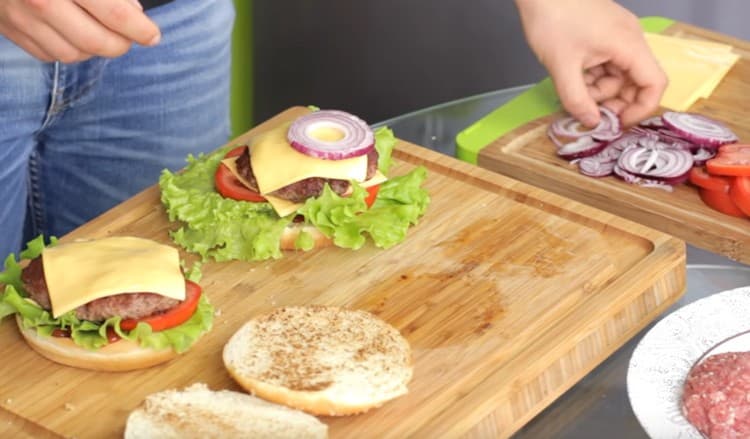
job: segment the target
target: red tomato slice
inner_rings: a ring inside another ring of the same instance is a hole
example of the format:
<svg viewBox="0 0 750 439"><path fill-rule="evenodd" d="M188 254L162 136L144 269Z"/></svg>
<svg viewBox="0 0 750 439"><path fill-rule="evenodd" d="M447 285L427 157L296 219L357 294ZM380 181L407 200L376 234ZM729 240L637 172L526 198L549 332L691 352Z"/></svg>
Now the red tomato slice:
<svg viewBox="0 0 750 439"><path fill-rule="evenodd" d="M222 196L240 201L259 202L265 202L266 200L262 195L248 188L237 179L225 165L220 163L215 174L215 185L217 190ZM230 150L225 156L225 158L240 156L243 153L246 146L242 146Z"/></svg>
<svg viewBox="0 0 750 439"><path fill-rule="evenodd" d="M701 188L699 190L701 199L704 203L715 210L725 214L737 217L745 217L745 214L737 207L728 193L720 191L713 191Z"/></svg>
<svg viewBox="0 0 750 439"><path fill-rule="evenodd" d="M139 322L144 322L150 325L154 331L159 331L177 326L188 320L194 313L197 307L202 290L200 286L192 281L186 280L186 295L185 300L181 302L176 306L162 313L139 319L125 319L120 322L120 328L127 331L135 329Z"/></svg>
<svg viewBox="0 0 750 439"><path fill-rule="evenodd" d="M366 197L365 201L369 209L369 207L371 207L377 197L380 185L379 184L377 185L371 186L367 188L366 189L369 195Z"/></svg>
<svg viewBox="0 0 750 439"><path fill-rule="evenodd" d="M732 177L727 177L709 174L703 166L696 166L691 169L689 176L689 181L696 186L709 190L717 191L728 192L732 182Z"/></svg>
<svg viewBox="0 0 750 439"><path fill-rule="evenodd" d="M738 176L750 176L750 145L738 144L721 146L716 156L706 162L706 166L709 173L717 175Z"/></svg>
<svg viewBox="0 0 750 439"><path fill-rule="evenodd" d="M737 177L734 182L729 192L731 198L734 203L745 215L750 216L750 177Z"/></svg>

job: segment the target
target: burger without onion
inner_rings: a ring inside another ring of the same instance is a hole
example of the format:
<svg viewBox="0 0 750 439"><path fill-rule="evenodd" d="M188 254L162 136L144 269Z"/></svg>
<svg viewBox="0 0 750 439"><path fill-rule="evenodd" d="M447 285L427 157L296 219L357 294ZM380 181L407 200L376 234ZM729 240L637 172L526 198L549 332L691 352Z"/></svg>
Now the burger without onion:
<svg viewBox="0 0 750 439"><path fill-rule="evenodd" d="M218 260L258 260L282 257L282 250L306 250L327 245L358 249L369 239L378 247L387 248L404 240L408 229L424 213L429 202L429 195L421 186L427 176L424 167L417 167L407 174L386 179L396 139L391 130L384 128L374 131L362 120L351 114L335 110L321 110L298 118L290 123L282 124L252 139L248 145L225 147L207 156L189 157L186 169L177 175L165 170L160 179L162 199L171 220L180 222L180 227L171 234L176 243L207 258Z"/></svg>
<svg viewBox="0 0 750 439"><path fill-rule="evenodd" d="M116 237L59 244L53 239L47 248L41 236L29 243L21 258L29 261L23 269L11 254L5 261L5 271L0 274L0 283L6 284L4 292L0 297L0 319L14 314L21 333L32 348L52 361L71 366L93 370L122 371L144 368L165 362L188 350L212 325L213 309L204 296L199 285L182 274L176 249L145 239L129 237ZM189 276L194 279L199 276L195 269Z"/></svg>

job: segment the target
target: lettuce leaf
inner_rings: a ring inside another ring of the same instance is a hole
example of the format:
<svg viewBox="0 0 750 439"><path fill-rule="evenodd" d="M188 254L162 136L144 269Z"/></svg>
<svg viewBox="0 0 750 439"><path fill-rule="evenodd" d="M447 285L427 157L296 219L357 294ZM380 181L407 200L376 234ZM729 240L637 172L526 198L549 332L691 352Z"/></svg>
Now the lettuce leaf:
<svg viewBox="0 0 750 439"><path fill-rule="evenodd" d="M186 351L205 333L211 329L214 314L214 310L205 295L201 295L197 309L193 316L181 325L162 331L152 332L151 327L144 323L140 323L131 331L123 331L120 327L121 317L113 317L100 323L77 319L74 309L56 318L29 298L23 288L20 265L15 259L13 254L5 260L5 271L0 274L0 283L6 284L4 292L0 297L0 322L7 316L18 314L21 318L21 324L24 329L34 328L39 335L50 336L55 329L70 329L72 340L78 345L87 349L95 350L107 344L107 328L112 328L120 337L136 342L141 346L157 349L172 348L179 353ZM44 242L41 236L28 243L26 250L20 254L25 259L32 259L40 255L44 247ZM199 265L193 265L190 271L193 279L199 276ZM57 240L53 238L50 245L56 244Z"/></svg>
<svg viewBox="0 0 750 439"><path fill-rule="evenodd" d="M187 250L198 254L205 260L212 259L217 261L236 260L255 261L281 257L280 240L283 229L293 221L294 214L283 218L279 217L268 203L254 203L231 200L221 196L214 190L214 175L219 164L228 150L235 146L229 146L207 155L189 156L186 168L180 174L164 170L160 178L161 200L167 211L170 221L179 221L179 227L170 234L174 242ZM298 213L302 215L306 224L311 224L333 239L335 245L346 248L357 249L363 246L369 237L377 247L388 248L404 240L409 226L415 224L424 213L430 201L427 191L421 187L427 175L425 167L418 167L406 175L393 178L381 184L377 199L371 210L365 207L366 190L353 183L353 194L348 197L340 197L328 188L317 198L308 200ZM384 127L375 131L376 145L379 155L378 167L385 174L391 166L392 151L396 143L392 130ZM313 246L312 238L302 233L295 243L300 250L310 250Z"/></svg>

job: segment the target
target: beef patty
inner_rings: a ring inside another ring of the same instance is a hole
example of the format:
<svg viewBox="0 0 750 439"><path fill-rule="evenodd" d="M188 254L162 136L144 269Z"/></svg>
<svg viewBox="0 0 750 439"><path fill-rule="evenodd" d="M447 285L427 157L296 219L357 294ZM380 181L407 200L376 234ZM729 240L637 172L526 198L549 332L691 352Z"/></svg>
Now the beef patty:
<svg viewBox="0 0 750 439"><path fill-rule="evenodd" d="M317 177L311 177L281 188L269 194L281 198L286 199L296 203L304 202L307 198L314 197L321 195L326 182L337 195L344 195L350 188L350 182L346 180ZM249 148L245 148L243 154L238 157L236 161L237 172L248 182L254 191L259 192L257 181L252 170L249 151ZM376 174L379 155L377 151L374 147L367 155L367 167L366 180L371 178Z"/></svg>
<svg viewBox="0 0 750 439"><path fill-rule="evenodd" d="M124 319L138 319L163 312L177 305L180 301L157 294L145 292L136 292L115 295L97 299L75 309L76 315L80 320L101 321L114 316L120 316ZM33 300L46 310L51 310L51 306L47 284L45 279L42 258L38 257L31 261L22 272L22 279L26 291Z"/></svg>
<svg viewBox="0 0 750 439"><path fill-rule="evenodd" d="M682 399L684 413L689 422L695 426L704 436L712 439L725 438L745 438L750 437L750 384L750 352L727 352L710 356L690 371L686 379Z"/></svg>

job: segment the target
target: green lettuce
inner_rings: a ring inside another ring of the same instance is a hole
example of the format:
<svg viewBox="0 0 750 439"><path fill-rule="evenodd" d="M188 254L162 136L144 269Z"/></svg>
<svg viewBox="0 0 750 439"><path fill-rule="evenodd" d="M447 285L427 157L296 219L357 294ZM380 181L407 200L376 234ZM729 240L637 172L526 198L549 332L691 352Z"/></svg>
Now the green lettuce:
<svg viewBox="0 0 750 439"><path fill-rule="evenodd" d="M377 247L388 248L404 240L408 229L423 215L430 201L427 191L421 187L427 176L425 167L417 167L406 175L395 177L381 184L375 204L368 210L365 201L367 192L357 184L353 184L353 193L347 197L340 197L327 187L321 196L308 200L298 213L279 218L269 203L254 203L225 199L214 190L214 175L221 160L232 145L206 155L189 156L186 168L180 174L165 170L160 177L161 200L165 207L170 221L177 221L180 226L170 233L174 242L189 251L199 254L204 260L211 259L218 261L235 260L255 261L281 257L280 240L285 227L291 223L297 214L302 215L305 223L316 227L333 240L335 245L346 248L359 249L369 238ZM385 174L391 166L391 155L396 142L392 130L384 127L375 131L376 147L379 154L378 168ZM314 243L310 235L302 233L294 243L299 250L310 250Z"/></svg>
<svg viewBox="0 0 750 439"><path fill-rule="evenodd" d="M0 275L0 283L5 284L5 291L0 297L0 321L7 316L19 314L23 329L34 328L39 335L50 336L55 329L65 329L70 331L72 340L78 345L88 349L95 350L107 344L107 329L112 328L121 338L133 341L144 347L156 349L172 348L179 353L186 351L205 333L211 329L214 313L213 307L207 300L205 295L201 295L198 306L192 317L179 326L154 333L148 324L140 323L132 331L125 331L120 328L121 317L113 317L100 323L77 319L74 309L56 318L26 296L21 278L21 267L12 254L5 259L5 270ZM28 243L26 250L20 254L23 259L31 259L40 256L45 245L41 236ZM198 265L193 265L190 271L191 280L199 276ZM53 238L49 244L54 245L57 241Z"/></svg>

